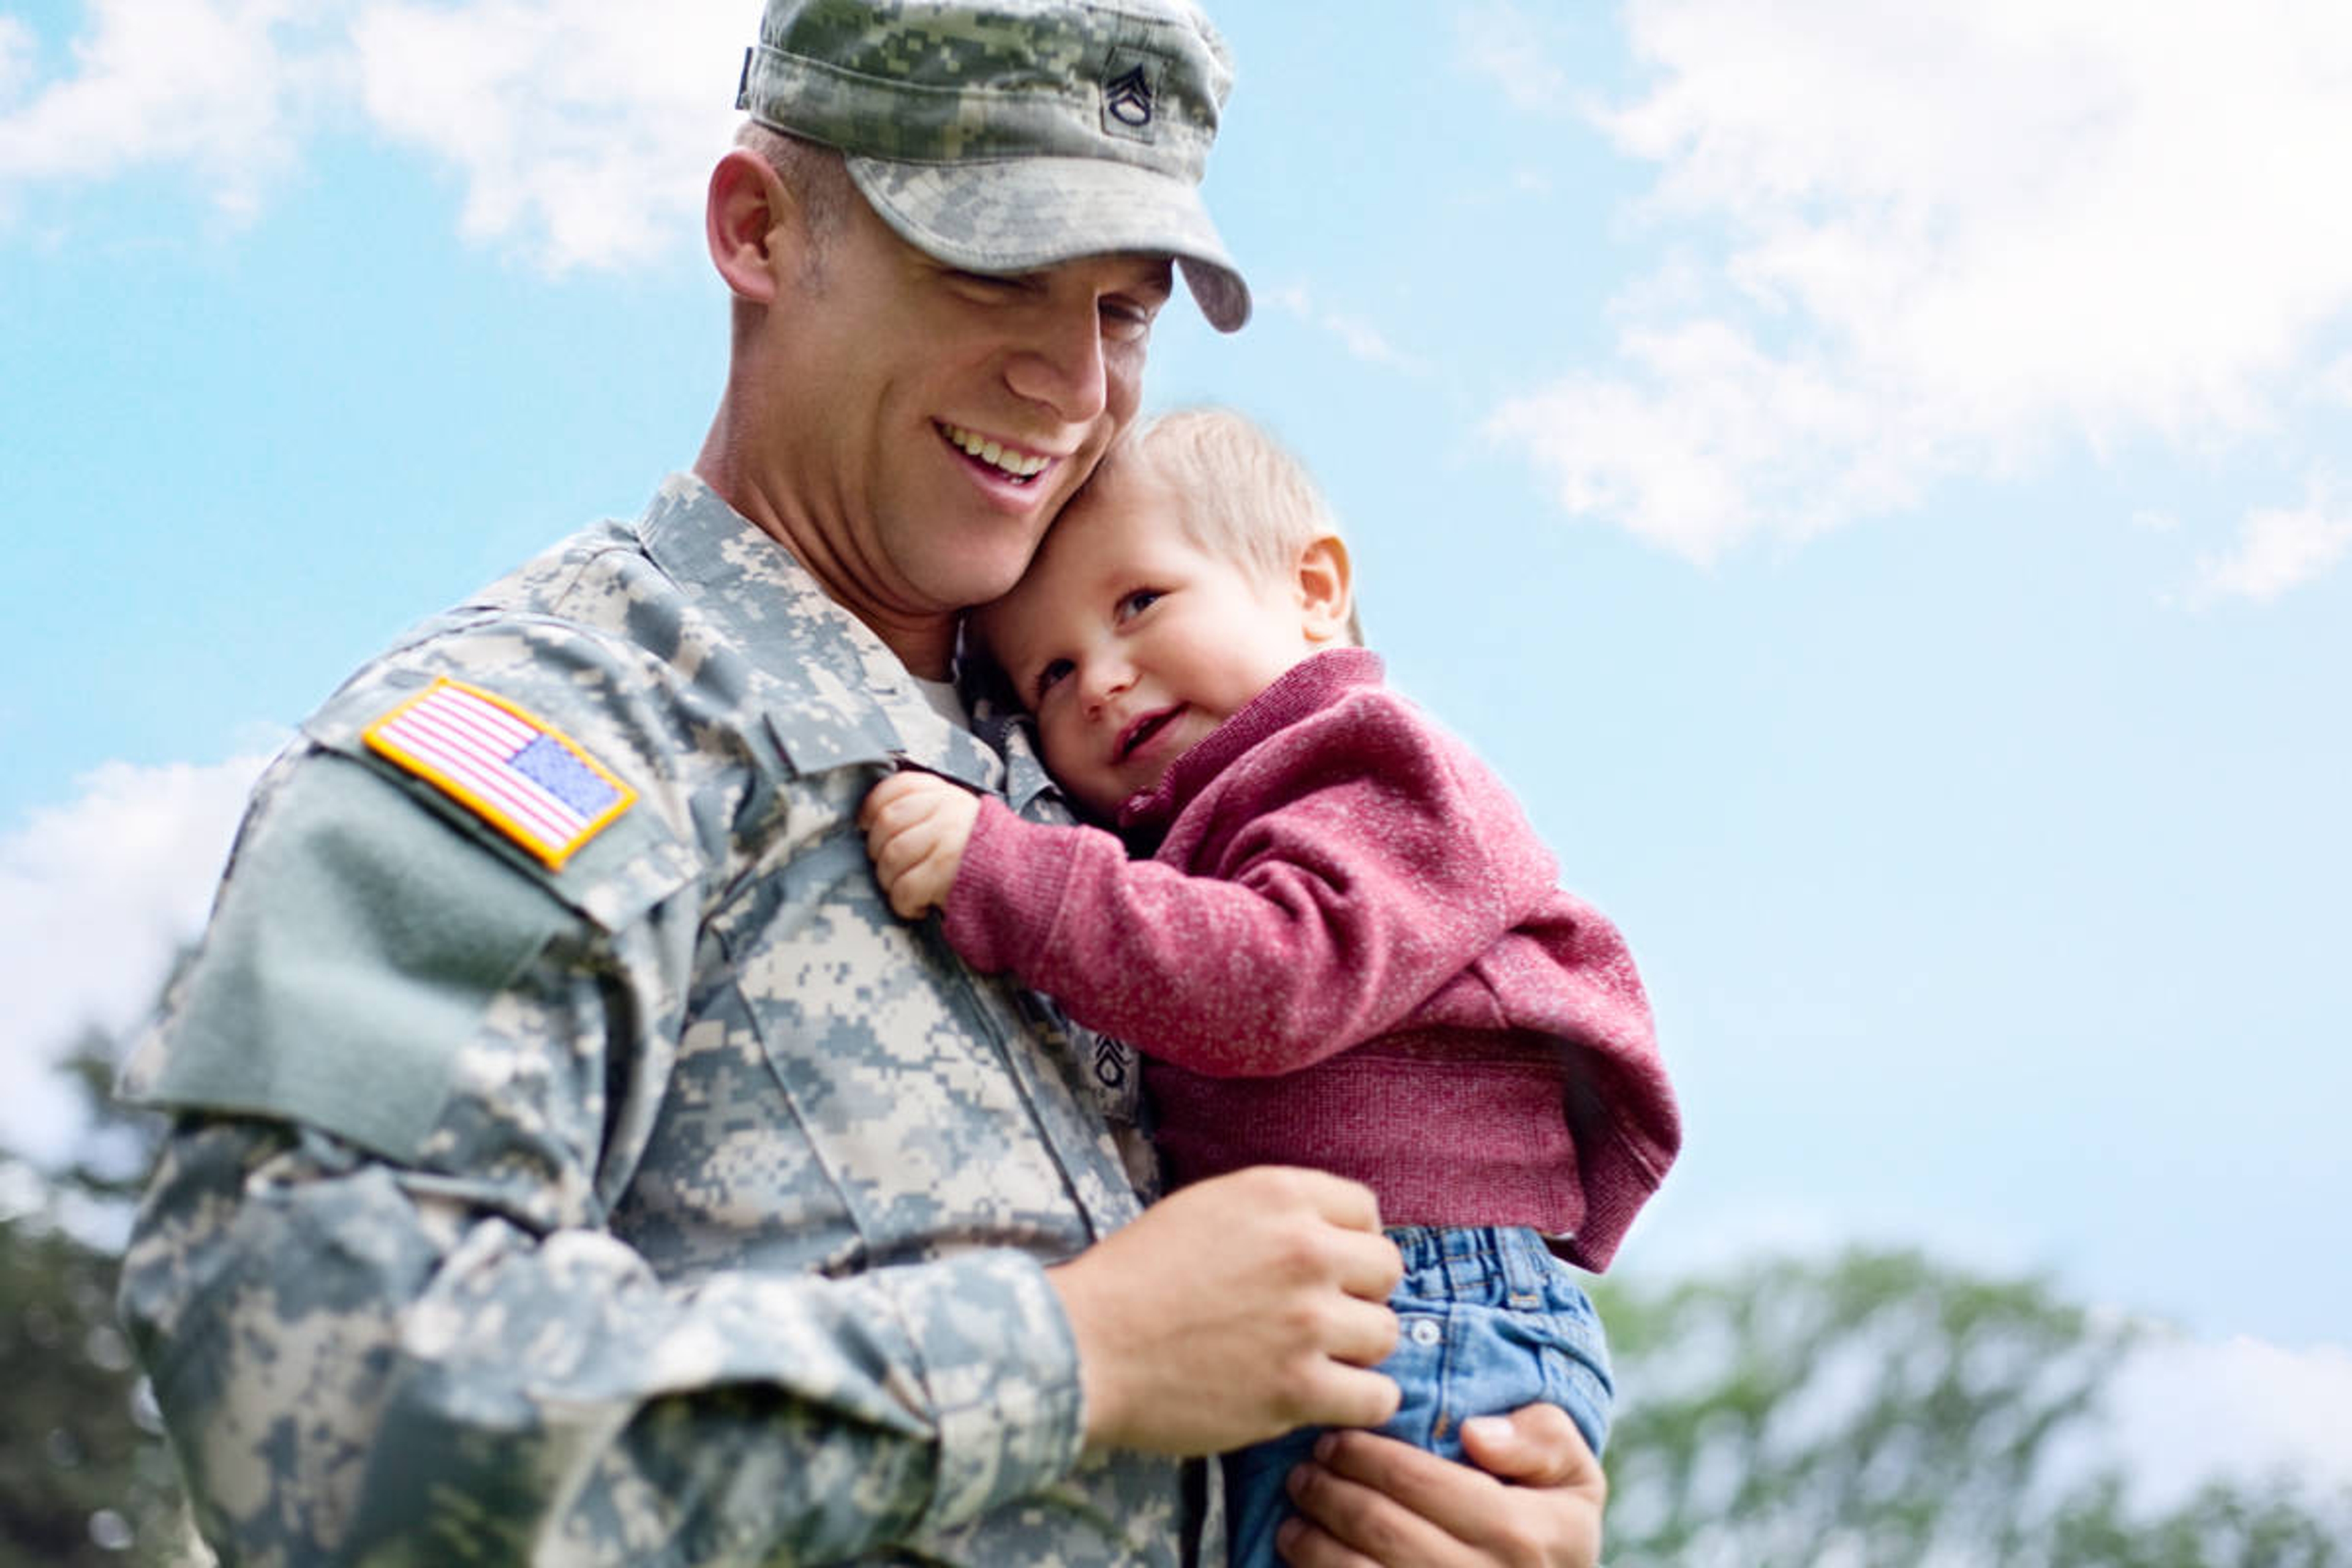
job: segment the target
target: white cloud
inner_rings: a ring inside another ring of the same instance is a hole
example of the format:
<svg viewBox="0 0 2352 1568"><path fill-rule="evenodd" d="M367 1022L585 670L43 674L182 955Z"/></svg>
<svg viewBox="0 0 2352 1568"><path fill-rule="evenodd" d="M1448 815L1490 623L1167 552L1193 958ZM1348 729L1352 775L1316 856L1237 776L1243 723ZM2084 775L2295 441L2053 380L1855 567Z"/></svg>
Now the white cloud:
<svg viewBox="0 0 2352 1568"><path fill-rule="evenodd" d="M2317 399L2352 408L2352 353L2336 358L2315 376L2312 391Z"/></svg>
<svg viewBox="0 0 2352 1568"><path fill-rule="evenodd" d="M2110 1387L2106 1408L2111 1431L2123 1452L2136 1503L2152 1511L2179 1506L2205 1483L2221 1479L2257 1487L2280 1477L2332 1491L2352 1486L2352 1353L2341 1345L2293 1351L2243 1336L2218 1342L2158 1334L2128 1359Z"/></svg>
<svg viewBox="0 0 2352 1568"><path fill-rule="evenodd" d="M1458 15L1455 20L1456 58L1465 69L1492 82L1516 108L1537 112L1561 111L1575 107L1570 75L1549 58L1542 46L1548 25L1514 4L1499 3L1477 5Z"/></svg>
<svg viewBox="0 0 2352 1568"><path fill-rule="evenodd" d="M1860 1198L1835 1206L1763 1194L1731 1201L1696 1197L1671 1180L1643 1209L1615 1267L1621 1275L1652 1285L1682 1277L1731 1272L1761 1258L1794 1258L1822 1265L1856 1247L1895 1251L1922 1248L1942 1265L1990 1278L2029 1277L2046 1263L2027 1236L2011 1226L1982 1223L1954 1210L1928 1215L1899 1204L1873 1205Z"/></svg>
<svg viewBox="0 0 2352 1568"><path fill-rule="evenodd" d="M320 132L364 127L452 166L465 184L461 226L469 237L509 243L549 268L631 265L692 237L705 174L733 125L731 62L755 34L758 8L753 0L680 0L655 10L631 0L482 0L466 5L351 0L90 0L64 75L33 81L34 37L23 24L0 17L0 202L19 188L111 176L147 167L183 169L225 211L250 214Z"/></svg>
<svg viewBox="0 0 2352 1568"><path fill-rule="evenodd" d="M550 266L618 265L641 260L673 246L701 205L704 176L736 121L730 62L755 35L758 7L742 0L702 0L649 10L638 0L493 0L468 6L397 3L369 5L352 28L363 107L379 130L456 166L467 181L462 228L477 237L530 237L533 248Z"/></svg>
<svg viewBox="0 0 2352 1568"><path fill-rule="evenodd" d="M2257 510L2242 520L2234 549L2228 555L2201 559L2190 602L2206 605L2218 598L2235 597L2265 603L2335 567L2352 548L2352 510L2325 477L2313 479L2302 508Z"/></svg>
<svg viewBox="0 0 2352 1568"><path fill-rule="evenodd" d="M150 164L185 170L220 207L247 214L291 161L291 148L328 64L313 36L317 10L296 0L89 0L85 30L71 46L72 74L30 90L33 36L18 24L0 36L0 193L13 184L104 177Z"/></svg>
<svg viewBox="0 0 2352 1568"><path fill-rule="evenodd" d="M1335 338L1350 356L1360 362L1415 373L1423 367L1419 360L1394 346L1376 326L1358 317L1324 306L1305 288L1295 285L1272 291L1266 298L1284 310Z"/></svg>
<svg viewBox="0 0 2352 1568"><path fill-rule="evenodd" d="M118 1033L135 1024L152 1005L173 952L200 930L249 785L266 759L254 755L209 766L106 764L80 780L80 796L65 805L39 811L0 838L0 992L12 999L0 1024L0 1142L44 1159L57 1155L77 1121L72 1092L48 1067L79 1030L91 1024Z"/></svg>
<svg viewBox="0 0 2352 1568"><path fill-rule="evenodd" d="M1795 536L1909 504L1947 474L2021 468L2064 444L2103 447L2141 436L2204 447L2265 432L2324 373L2316 339L2352 307L2352 209L2326 198L2352 132L2352 10L2263 0L2231 7L2148 7L2125 0L1927 0L1902 7L1844 0L1760 8L1738 0L1636 0L1627 12L1633 49L1655 77L1636 102L1601 120L1620 150L1659 165L1647 216L1703 258L1702 289L1630 285L1615 363L1510 400L1489 426L1548 473L1568 510L1607 518L1698 561L1758 535Z"/></svg>
<svg viewBox="0 0 2352 1568"><path fill-rule="evenodd" d="M0 105L6 105L17 96L31 75L30 58L37 42L29 26L16 17L0 15Z"/></svg>

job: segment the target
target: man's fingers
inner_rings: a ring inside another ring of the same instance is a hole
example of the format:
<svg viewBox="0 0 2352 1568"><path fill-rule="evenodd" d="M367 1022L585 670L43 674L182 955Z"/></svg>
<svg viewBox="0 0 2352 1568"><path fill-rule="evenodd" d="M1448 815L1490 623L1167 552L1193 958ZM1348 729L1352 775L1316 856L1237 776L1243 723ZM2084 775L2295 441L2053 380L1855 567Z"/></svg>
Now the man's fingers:
<svg viewBox="0 0 2352 1568"><path fill-rule="evenodd" d="M1571 1486L1605 1497L1606 1483L1601 1466L1567 1413L1556 1405L1541 1404L1525 1406L1506 1416L1475 1417L1465 1423L1462 1435L1466 1455L1480 1468L1506 1480L1527 1486Z"/></svg>
<svg viewBox="0 0 2352 1568"><path fill-rule="evenodd" d="M1277 1559L1288 1568L1381 1568L1376 1563L1341 1544L1328 1534L1296 1517L1286 1521L1276 1535Z"/></svg>
<svg viewBox="0 0 2352 1568"><path fill-rule="evenodd" d="M1377 1229L1377 1205L1368 1189L1322 1173L1300 1169L1256 1168L1203 1180L1167 1197L1131 1225L1051 1271L1078 1343L1090 1444L1196 1454L1236 1447L1303 1425L1376 1424L1394 1414L1400 1395L1393 1381L1370 1369L1392 1351L1399 1331L1385 1300L1401 1267L1396 1249Z"/></svg>
<svg viewBox="0 0 2352 1568"><path fill-rule="evenodd" d="M1305 1168L1268 1167L1255 1173L1286 1179L1313 1210L1335 1225L1378 1234L1381 1226L1377 1200L1370 1186L1327 1173Z"/></svg>
<svg viewBox="0 0 2352 1568"><path fill-rule="evenodd" d="M1352 1367L1370 1368L1386 1360L1396 1348L1401 1330L1395 1312L1382 1300L1351 1299L1344 1300L1333 1315L1333 1326L1326 1340L1327 1352L1336 1361ZM1385 1420L1393 1409L1385 1409L1365 1421L1347 1422L1326 1421L1326 1424L1374 1425Z"/></svg>
<svg viewBox="0 0 2352 1568"><path fill-rule="evenodd" d="M1318 1445L1316 1462L1308 1471L1321 1471L1391 1502L1442 1531L1458 1536L1465 1534L1492 1509L1501 1483L1409 1445L1366 1432L1340 1431Z"/></svg>
<svg viewBox="0 0 2352 1568"><path fill-rule="evenodd" d="M1348 1235L1338 1276L1339 1284L1350 1295L1364 1300L1385 1303L1402 1279L1403 1268L1401 1252L1388 1237L1377 1233L1360 1237ZM1388 1350L1395 1348L1392 1338Z"/></svg>
<svg viewBox="0 0 2352 1568"><path fill-rule="evenodd" d="M1381 1568L1381 1564L1352 1549L1303 1518L1295 1517L1285 1521L1276 1536L1278 1559L1289 1568Z"/></svg>
<svg viewBox="0 0 2352 1568"><path fill-rule="evenodd" d="M1550 1564L1564 1568L1590 1568L1598 1561L1606 1485L1598 1464L1565 1414L1548 1406L1528 1406L1510 1416L1465 1423L1465 1448L1503 1459L1516 1473L1510 1485L1468 1466L1453 1464L1412 1447L1361 1431L1335 1432L1318 1443L1315 1461L1300 1468L1299 1508L1314 1525L1306 1541L1321 1532L1370 1562L1403 1568L1403 1564ZM1344 1556L1307 1556L1304 1548L1292 1561L1316 1568L1349 1562Z"/></svg>
<svg viewBox="0 0 2352 1568"><path fill-rule="evenodd" d="M1286 1528L1277 1542L1286 1560L1297 1568L1355 1568L1374 1563L1395 1568L1442 1568L1469 1560L1460 1541L1439 1524L1357 1477L1320 1463L1300 1466L1288 1480L1290 1497L1301 1518ZM1444 1464L1432 1456L1419 1455L1435 1464Z"/></svg>
<svg viewBox="0 0 2352 1568"><path fill-rule="evenodd" d="M1378 1426L1394 1415L1402 1400L1399 1385L1388 1375L1326 1356L1306 1385L1305 1401L1309 1425Z"/></svg>
<svg viewBox="0 0 2352 1568"><path fill-rule="evenodd" d="M1396 1247L1381 1232L1377 1200L1370 1188L1353 1181L1306 1168L1257 1167L1215 1180L1238 1184L1255 1184L1265 1189L1255 1198L1267 1207L1298 1205L1334 1228L1319 1232L1318 1244L1328 1244L1328 1252L1319 1252L1313 1267L1329 1277L1350 1296L1384 1302L1402 1276L1402 1259Z"/></svg>

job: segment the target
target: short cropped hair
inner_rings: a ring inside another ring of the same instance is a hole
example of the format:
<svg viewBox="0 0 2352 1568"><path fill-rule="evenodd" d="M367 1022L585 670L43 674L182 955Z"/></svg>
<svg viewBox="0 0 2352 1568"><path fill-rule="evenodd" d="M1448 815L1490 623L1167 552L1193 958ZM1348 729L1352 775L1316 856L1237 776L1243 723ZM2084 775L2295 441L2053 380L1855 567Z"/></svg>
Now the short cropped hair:
<svg viewBox="0 0 2352 1568"><path fill-rule="evenodd" d="M830 241L841 232L848 215L847 202L858 200L839 150L749 119L738 130L736 143L766 162L799 205L812 246L806 269L812 279L821 274Z"/></svg>
<svg viewBox="0 0 2352 1568"><path fill-rule="evenodd" d="M1341 534L1337 516L1302 463L1259 425L1230 408L1195 405L1139 422L1107 454L1089 486L1099 486L1124 474L1159 482L1171 494L1185 537L1196 547L1263 580L1279 579L1293 572L1304 549L1318 536ZM1351 609L1350 638L1361 643Z"/></svg>

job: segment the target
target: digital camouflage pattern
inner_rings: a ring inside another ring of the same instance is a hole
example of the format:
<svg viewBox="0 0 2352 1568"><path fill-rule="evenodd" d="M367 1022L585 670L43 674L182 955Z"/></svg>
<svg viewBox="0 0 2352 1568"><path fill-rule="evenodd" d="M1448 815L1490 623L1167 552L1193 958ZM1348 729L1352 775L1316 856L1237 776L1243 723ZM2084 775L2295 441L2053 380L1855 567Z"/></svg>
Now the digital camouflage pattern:
<svg viewBox="0 0 2352 1568"><path fill-rule="evenodd" d="M121 1297L207 1535L232 1563L929 1562L1047 1565L1181 1562L1186 1521L1178 1465L1132 1455L1083 1458L1076 1352L1042 1265L1071 1256L1139 1212L1110 1121L1134 1075L1122 1052L1066 1035L1042 1003L962 969L929 925L895 920L875 886L853 817L866 791L898 757L999 791L1008 764L934 711L888 649L698 480L678 477L636 524L593 528L415 633L336 693L259 785L202 952L125 1073L128 1099L182 1110L126 1255ZM637 802L552 872L446 794L365 751L360 731L438 675L468 681L542 717L639 793ZM1031 756L1013 756L1014 803L1034 815L1059 811Z"/></svg>
<svg viewBox="0 0 2352 1568"><path fill-rule="evenodd" d="M764 123L845 151L851 176L874 209L912 245L955 266L991 271L1027 270L1088 255L1136 252L1176 257L1205 315L1223 331L1246 321L1250 296L1197 192L1234 75L1229 52L1212 23L1187 0L769 0L757 45L748 50L737 105Z"/></svg>

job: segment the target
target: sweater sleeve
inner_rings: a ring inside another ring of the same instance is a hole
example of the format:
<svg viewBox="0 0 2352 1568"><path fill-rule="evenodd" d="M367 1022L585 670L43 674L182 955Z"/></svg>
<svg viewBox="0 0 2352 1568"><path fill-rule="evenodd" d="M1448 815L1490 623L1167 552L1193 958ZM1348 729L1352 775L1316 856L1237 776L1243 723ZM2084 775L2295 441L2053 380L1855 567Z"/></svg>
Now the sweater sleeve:
<svg viewBox="0 0 2352 1568"><path fill-rule="evenodd" d="M1186 866L1129 859L1118 837L1101 829L1034 826L985 802L946 907L947 939L977 969L1012 972L1025 984L1055 996L1075 1017L1168 1062L1215 1076L1272 1076L1306 1067L1388 1030L1500 937L1551 881L1548 856L1496 858L1484 831L1500 786L1465 775L1433 736L1394 704L1350 704L1276 735L1236 761L1181 817L1161 855L1182 854Z"/></svg>

